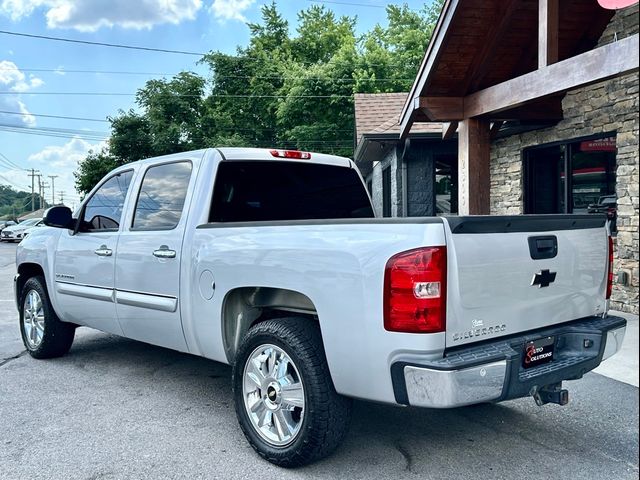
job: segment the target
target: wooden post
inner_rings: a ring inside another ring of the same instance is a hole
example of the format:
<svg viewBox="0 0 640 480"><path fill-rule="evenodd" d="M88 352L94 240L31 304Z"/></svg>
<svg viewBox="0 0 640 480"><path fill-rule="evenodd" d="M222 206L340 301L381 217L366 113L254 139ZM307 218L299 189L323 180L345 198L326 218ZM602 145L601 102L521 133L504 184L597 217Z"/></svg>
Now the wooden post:
<svg viewBox="0 0 640 480"><path fill-rule="evenodd" d="M458 139L458 207L460 215L488 215L490 211L490 125L488 121L471 118L459 122Z"/></svg>
<svg viewBox="0 0 640 480"><path fill-rule="evenodd" d="M559 0L539 0L539 21L538 44L538 68L543 68L558 61L558 42L559 20Z"/></svg>

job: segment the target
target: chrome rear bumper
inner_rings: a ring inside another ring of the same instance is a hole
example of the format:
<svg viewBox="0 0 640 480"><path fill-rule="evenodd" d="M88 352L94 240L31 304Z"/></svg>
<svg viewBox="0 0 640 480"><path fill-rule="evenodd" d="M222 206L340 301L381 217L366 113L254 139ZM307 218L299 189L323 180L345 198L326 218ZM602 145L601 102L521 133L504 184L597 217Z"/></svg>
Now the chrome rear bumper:
<svg viewBox="0 0 640 480"><path fill-rule="evenodd" d="M499 401L526 396L544 386L581 377L620 350L626 330L626 321L620 317L593 318L541 330L489 344L454 351L440 360L421 365L399 362L392 365L392 377L396 402L407 405L432 408L451 408L480 403ZM522 368L522 357L524 345L529 341L544 336L554 336L556 340L555 356L552 362L527 369Z"/></svg>

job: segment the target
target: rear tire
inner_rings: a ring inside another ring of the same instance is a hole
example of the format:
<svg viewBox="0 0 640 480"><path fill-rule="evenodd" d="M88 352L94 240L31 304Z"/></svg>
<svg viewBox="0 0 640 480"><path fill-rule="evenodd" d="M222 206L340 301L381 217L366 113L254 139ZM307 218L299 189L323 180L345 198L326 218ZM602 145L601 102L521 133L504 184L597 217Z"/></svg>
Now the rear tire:
<svg viewBox="0 0 640 480"><path fill-rule="evenodd" d="M67 353L73 342L75 331L75 326L61 321L56 314L50 301L44 278L40 276L28 278L22 290L20 297L20 329L23 342L27 351L32 357L40 359L59 357Z"/></svg>
<svg viewBox="0 0 640 480"><path fill-rule="evenodd" d="M251 328L245 337L237 353L233 371L233 384L236 413L241 427L248 441L258 454L273 464L284 467L300 467L330 455L340 444L348 432L351 414L351 400L338 394L333 385L327 364L319 328L314 321L304 318L285 318L265 321Z"/></svg>

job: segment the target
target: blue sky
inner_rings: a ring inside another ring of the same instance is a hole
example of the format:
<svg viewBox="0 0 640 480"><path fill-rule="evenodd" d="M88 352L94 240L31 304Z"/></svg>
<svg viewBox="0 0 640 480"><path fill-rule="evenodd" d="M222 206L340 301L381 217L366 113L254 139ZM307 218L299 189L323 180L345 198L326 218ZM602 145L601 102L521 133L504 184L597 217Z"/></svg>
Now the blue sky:
<svg viewBox="0 0 640 480"><path fill-rule="evenodd" d="M170 74L185 70L206 74L206 69L196 64L198 57L74 44L0 34L0 92L10 92L0 94L0 153L22 169L13 168L0 156L0 183L30 190L30 182L25 169L36 168L44 175L59 175L55 180L56 198L59 191L65 191L65 202L71 206L79 198L73 187L73 170L89 149L101 148L100 138L81 139L68 132L62 138L24 133L24 128L53 128L108 133L108 123L39 117L30 114L104 119L118 111L135 107L133 96L70 96L45 94L52 92L114 92L134 94L149 79L163 76L92 73L72 73L71 70L146 72ZM249 33L245 21L258 22L264 0L0 0L0 30L99 42L114 43L199 52L215 50L231 53L248 42ZM377 23L385 23L385 0L334 0L358 5L346 5L327 0L322 4L338 13L358 17L357 33L365 32ZM298 11L312 4L309 0L281 0L276 3L294 31ZM407 1L411 8L420 9L425 1ZM50 202L52 191L48 189L46 195ZM45 69L58 72L33 71Z"/></svg>

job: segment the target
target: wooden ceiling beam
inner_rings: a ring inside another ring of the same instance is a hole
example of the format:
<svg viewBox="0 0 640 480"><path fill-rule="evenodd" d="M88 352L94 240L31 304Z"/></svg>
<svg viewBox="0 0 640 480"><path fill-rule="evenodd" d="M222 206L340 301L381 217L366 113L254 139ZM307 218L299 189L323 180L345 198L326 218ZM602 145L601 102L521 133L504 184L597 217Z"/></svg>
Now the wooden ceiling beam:
<svg viewBox="0 0 640 480"><path fill-rule="evenodd" d="M464 100L464 118L487 115L513 108L553 95L563 94L569 90L599 82L617 76L638 71L639 61L638 33L631 36L559 62L466 96Z"/></svg>
<svg viewBox="0 0 640 480"><path fill-rule="evenodd" d="M498 112L488 114L482 118L487 118L493 121L533 121L556 122L563 119L562 100L565 95L559 95L545 98L537 101L532 102L526 105Z"/></svg>
<svg viewBox="0 0 640 480"><path fill-rule="evenodd" d="M454 121L464 118L463 109L463 97L419 97L419 108L431 121Z"/></svg>
<svg viewBox="0 0 640 480"><path fill-rule="evenodd" d="M489 133L490 139L494 139L497 135L500 130L500 129L505 122L503 121L496 121L492 123L491 124Z"/></svg>
<svg viewBox="0 0 640 480"><path fill-rule="evenodd" d="M497 2L496 18L500 18L498 24L489 32L481 50L474 58L467 72L466 79L461 89L464 94L477 90L492 65L488 60L491 55L502 40L507 32L511 23L512 17L519 0L505 0Z"/></svg>
<svg viewBox="0 0 640 480"><path fill-rule="evenodd" d="M456 131L458 127L458 123L457 121L453 121L451 122L443 123L442 126L442 139L445 140L452 138Z"/></svg>
<svg viewBox="0 0 640 480"><path fill-rule="evenodd" d="M558 42L559 36L559 0L538 0L538 15L539 19L538 26L538 68L543 68L557 62L559 58Z"/></svg>

